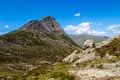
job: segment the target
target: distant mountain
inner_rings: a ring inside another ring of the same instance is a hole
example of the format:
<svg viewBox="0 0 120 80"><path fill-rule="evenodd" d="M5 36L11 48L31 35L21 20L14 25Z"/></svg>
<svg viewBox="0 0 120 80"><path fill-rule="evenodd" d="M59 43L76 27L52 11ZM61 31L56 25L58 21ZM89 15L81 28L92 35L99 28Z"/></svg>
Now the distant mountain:
<svg viewBox="0 0 120 80"><path fill-rule="evenodd" d="M69 38L67 34L63 31L61 27L52 16L47 16L39 20L34 20L30 21L26 24L24 25L19 29L11 32L4 35L0 36L0 62L34 62L46 61L53 62L59 61L69 54L74 50L78 48L78 46L74 43L72 39Z"/></svg>
<svg viewBox="0 0 120 80"><path fill-rule="evenodd" d="M81 46L82 46L85 41L89 39L92 39L96 42L94 43L98 43L107 39L109 39L109 37L105 36L95 36L86 34L83 34L79 35L69 35L70 38L75 42L77 42L75 43Z"/></svg>

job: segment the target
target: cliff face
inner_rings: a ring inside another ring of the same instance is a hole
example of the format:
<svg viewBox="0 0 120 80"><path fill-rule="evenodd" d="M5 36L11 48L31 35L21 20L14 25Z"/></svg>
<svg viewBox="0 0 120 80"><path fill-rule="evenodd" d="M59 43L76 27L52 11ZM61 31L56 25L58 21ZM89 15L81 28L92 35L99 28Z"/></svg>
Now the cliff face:
<svg viewBox="0 0 120 80"><path fill-rule="evenodd" d="M15 31L13 31L7 34L0 36L0 62L20 62L18 61L27 62L32 62L47 61L54 62L59 61L69 54L75 49L79 48L78 47L68 36L62 29L60 25L56 21L53 17L49 16L47 16L39 20L34 20L30 21L26 24L24 25L19 29Z"/></svg>

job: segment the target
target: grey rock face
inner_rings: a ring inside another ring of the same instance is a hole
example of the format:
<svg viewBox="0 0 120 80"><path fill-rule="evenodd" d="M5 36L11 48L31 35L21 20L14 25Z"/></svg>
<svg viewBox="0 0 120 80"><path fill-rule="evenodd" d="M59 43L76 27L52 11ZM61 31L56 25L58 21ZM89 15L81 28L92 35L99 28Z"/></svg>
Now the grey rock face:
<svg viewBox="0 0 120 80"><path fill-rule="evenodd" d="M19 29L24 30L31 30L29 29L34 30L39 30L46 31L46 30L42 24L37 20L32 20L30 21L22 27Z"/></svg>
<svg viewBox="0 0 120 80"><path fill-rule="evenodd" d="M58 23L59 22L55 22L57 21L51 16L47 16L38 21L44 26L44 28L50 32L54 31L58 31L61 32L59 31L64 32L61 27ZM49 27L48 28L48 26L49 26Z"/></svg>

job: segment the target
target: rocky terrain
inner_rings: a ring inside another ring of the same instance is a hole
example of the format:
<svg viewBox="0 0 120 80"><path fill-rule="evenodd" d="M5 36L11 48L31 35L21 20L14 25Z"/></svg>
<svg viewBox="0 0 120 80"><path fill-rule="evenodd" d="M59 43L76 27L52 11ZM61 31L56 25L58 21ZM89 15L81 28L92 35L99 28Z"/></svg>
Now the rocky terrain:
<svg viewBox="0 0 120 80"><path fill-rule="evenodd" d="M66 62L72 63L70 71L69 69L68 71L70 74L75 76L78 77L78 80L120 80L120 47L119 49L120 43L120 35L118 35L116 36L111 38L100 43L95 44L93 40L89 40L85 41L85 43L83 45L83 49L77 50L75 51L70 55L64 59L62 60Z"/></svg>

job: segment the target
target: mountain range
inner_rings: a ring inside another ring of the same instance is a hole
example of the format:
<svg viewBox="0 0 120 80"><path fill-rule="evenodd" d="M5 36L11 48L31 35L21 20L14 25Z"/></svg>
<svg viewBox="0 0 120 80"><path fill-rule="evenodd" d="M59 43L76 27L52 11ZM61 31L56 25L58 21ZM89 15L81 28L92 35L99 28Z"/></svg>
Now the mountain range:
<svg viewBox="0 0 120 80"><path fill-rule="evenodd" d="M82 47L83 43L87 40L89 39L93 39L95 42L96 43L102 42L103 41L109 39L109 37L105 36L97 36L85 34L82 34L78 35L69 35L70 38L78 45Z"/></svg>

